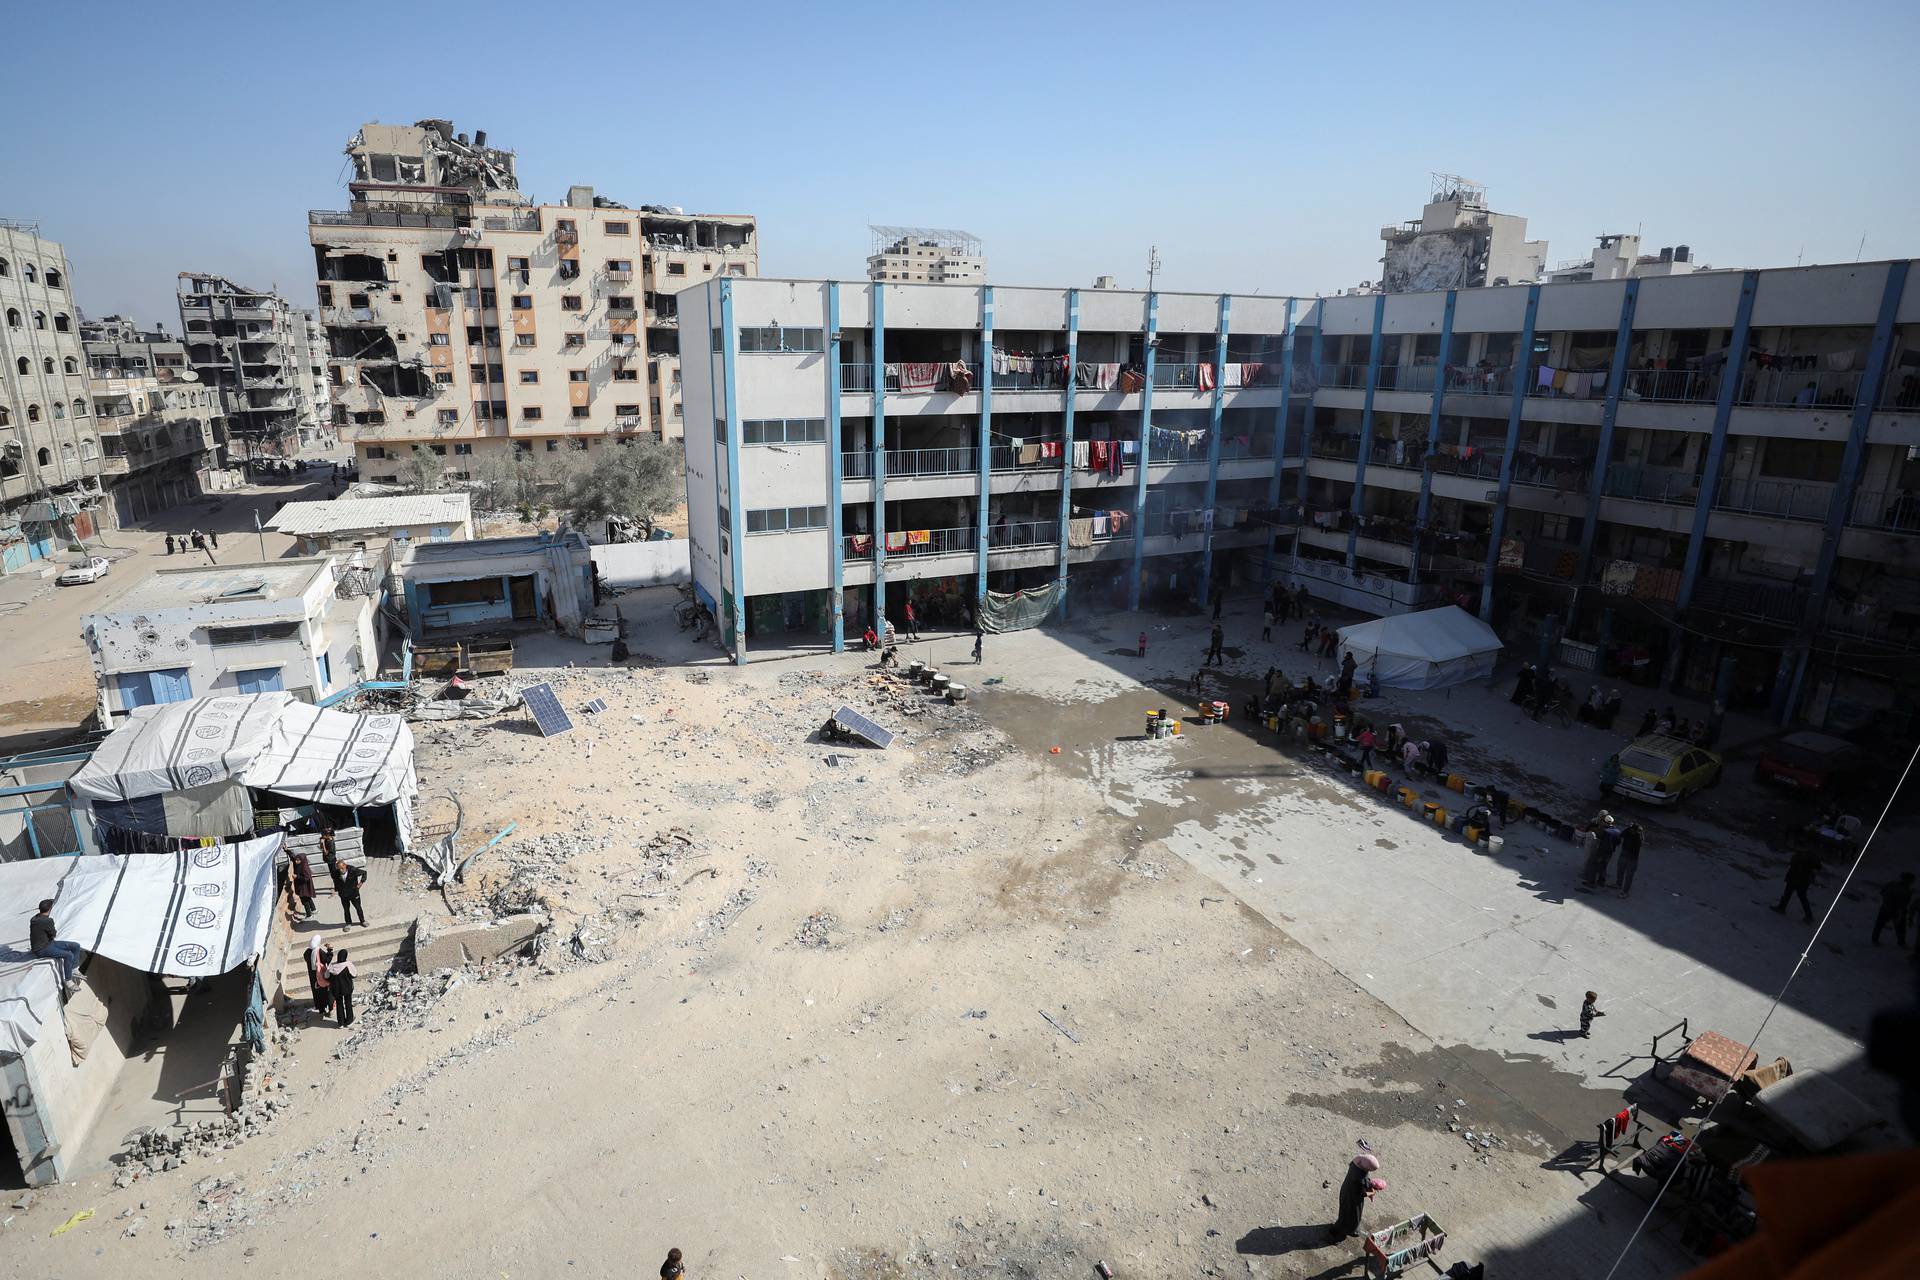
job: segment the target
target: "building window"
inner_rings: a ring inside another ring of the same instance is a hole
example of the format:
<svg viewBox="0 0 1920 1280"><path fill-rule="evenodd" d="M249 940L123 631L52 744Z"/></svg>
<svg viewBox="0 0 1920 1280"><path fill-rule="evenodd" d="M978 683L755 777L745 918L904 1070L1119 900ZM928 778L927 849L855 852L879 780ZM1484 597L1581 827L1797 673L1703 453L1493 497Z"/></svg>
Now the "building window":
<svg viewBox="0 0 1920 1280"><path fill-rule="evenodd" d="M641 412L639 404L617 404L615 410L616 416L629 417L637 417Z"/></svg>
<svg viewBox="0 0 1920 1280"><path fill-rule="evenodd" d="M453 426L458 424L458 410L443 409L437 412L438 422L443 426Z"/></svg>
<svg viewBox="0 0 1920 1280"><path fill-rule="evenodd" d="M13 328L17 328L21 327L21 314L16 308L8 308L6 314L6 319L8 327Z"/></svg>
<svg viewBox="0 0 1920 1280"><path fill-rule="evenodd" d="M448 347L450 344L450 335L443 332L431 333L429 340L430 345L436 347Z"/></svg>
<svg viewBox="0 0 1920 1280"><path fill-rule="evenodd" d="M525 406L522 410L522 415L525 420L541 420L543 416L543 412L541 406Z"/></svg>
<svg viewBox="0 0 1920 1280"><path fill-rule="evenodd" d="M36 268L30 261L23 265L24 278L27 283L35 283L37 279Z"/></svg>
<svg viewBox="0 0 1920 1280"><path fill-rule="evenodd" d="M431 453L436 456L446 456L446 446L438 444L430 444L428 447Z"/></svg>
<svg viewBox="0 0 1920 1280"><path fill-rule="evenodd" d="M530 310L532 306L532 300L530 295L511 295L511 308L515 310Z"/></svg>
<svg viewBox="0 0 1920 1280"><path fill-rule="evenodd" d="M77 398L72 403L73 414L76 418L86 416L87 412L86 402L83 399Z"/></svg>
<svg viewBox="0 0 1920 1280"><path fill-rule="evenodd" d="M604 224L604 230L607 235L617 235L624 236L629 234L630 223L623 221L610 221Z"/></svg>
<svg viewBox="0 0 1920 1280"><path fill-rule="evenodd" d="M653 417L658 418L660 415L660 402L657 396L649 399L650 410Z"/></svg>
<svg viewBox="0 0 1920 1280"><path fill-rule="evenodd" d="M670 276L684 276L686 272L685 264L681 262L669 262L667 266L667 274Z"/></svg>
<svg viewBox="0 0 1920 1280"><path fill-rule="evenodd" d="M539 381L539 375L537 370L521 370L518 375L518 379L521 384L537 384Z"/></svg>
<svg viewBox="0 0 1920 1280"><path fill-rule="evenodd" d="M65 357L63 361L64 372L69 376L78 374L79 371L77 361L72 357Z"/></svg>
<svg viewBox="0 0 1920 1280"><path fill-rule="evenodd" d="M588 442L583 439L574 439L569 441L569 448L574 451L585 452L588 448Z"/></svg>
<svg viewBox="0 0 1920 1280"><path fill-rule="evenodd" d="M450 386L453 382L453 376L450 371L442 370L436 371L433 375L433 381L436 386Z"/></svg>
<svg viewBox="0 0 1920 1280"><path fill-rule="evenodd" d="M549 439L545 441L545 450L550 453L559 451L559 442L554 439Z"/></svg>
<svg viewBox="0 0 1920 1280"><path fill-rule="evenodd" d="M508 261L508 268L510 272L527 273L530 269L530 259L526 257L519 257L509 256Z"/></svg>
<svg viewBox="0 0 1920 1280"><path fill-rule="evenodd" d="M672 417L676 419L681 419L683 415L681 403L675 402L672 406Z"/></svg>
<svg viewBox="0 0 1920 1280"><path fill-rule="evenodd" d="M456 443L453 447L454 454L457 456L467 456L472 454L472 445L469 443Z"/></svg>
<svg viewBox="0 0 1920 1280"><path fill-rule="evenodd" d="M570 333L563 336L563 349L577 350L584 348L584 334Z"/></svg>
<svg viewBox="0 0 1920 1280"><path fill-rule="evenodd" d="M615 369L613 377L614 382L638 382L638 377L637 371L632 369Z"/></svg>
<svg viewBox="0 0 1920 1280"><path fill-rule="evenodd" d="M758 328L741 328L739 335L739 352L744 353L817 353L823 351L823 329L816 327L788 327L771 325Z"/></svg>
<svg viewBox="0 0 1920 1280"><path fill-rule="evenodd" d="M11 266L7 259L0 257L0 278L5 278L11 276Z"/></svg>
<svg viewBox="0 0 1920 1280"><path fill-rule="evenodd" d="M583 306L582 299L575 295L563 295L562 300L562 310L568 312L580 312Z"/></svg>
<svg viewBox="0 0 1920 1280"><path fill-rule="evenodd" d="M36 423L41 421L41 410L39 405L30 403L27 407L27 421L30 423Z"/></svg>
<svg viewBox="0 0 1920 1280"><path fill-rule="evenodd" d="M575 369L568 372L569 383L585 383L589 380L587 371Z"/></svg>
<svg viewBox="0 0 1920 1280"><path fill-rule="evenodd" d="M827 527L827 508L823 506L749 510L746 514L746 532L752 534L823 529Z"/></svg>
<svg viewBox="0 0 1920 1280"><path fill-rule="evenodd" d="M586 419L590 417L591 411L590 406L584 405L575 405L571 407L571 416L575 419Z"/></svg>
<svg viewBox="0 0 1920 1280"><path fill-rule="evenodd" d="M369 446L366 450L366 457L371 460L380 460L385 459L387 455L384 447L380 446Z"/></svg>
<svg viewBox="0 0 1920 1280"><path fill-rule="evenodd" d="M38 330L45 330L47 326L46 312L36 309L33 313L33 327Z"/></svg>
<svg viewBox="0 0 1920 1280"><path fill-rule="evenodd" d="M533 348L536 344L536 335L528 333L519 333L515 335L514 345L519 348Z"/></svg>

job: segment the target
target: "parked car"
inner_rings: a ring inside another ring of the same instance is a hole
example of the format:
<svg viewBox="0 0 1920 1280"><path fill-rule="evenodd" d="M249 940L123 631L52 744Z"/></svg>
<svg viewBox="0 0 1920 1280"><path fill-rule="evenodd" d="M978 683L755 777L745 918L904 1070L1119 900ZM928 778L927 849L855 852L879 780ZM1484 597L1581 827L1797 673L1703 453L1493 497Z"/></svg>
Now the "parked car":
<svg viewBox="0 0 1920 1280"><path fill-rule="evenodd" d="M1689 794L1713 785L1719 780L1723 762L1717 754L1682 739L1656 734L1635 739L1618 753L1619 777L1612 788L1618 794L1655 804L1674 804Z"/></svg>
<svg viewBox="0 0 1920 1280"><path fill-rule="evenodd" d="M80 564L74 565L63 572L56 578L56 583L61 586L90 584L97 581L108 574L111 566L106 558L95 556Z"/></svg>
<svg viewBox="0 0 1920 1280"><path fill-rule="evenodd" d="M1864 766L1864 752L1857 746L1843 739L1812 730L1799 730L1779 736L1765 746L1755 766L1755 781L1796 790L1809 795L1826 796Z"/></svg>

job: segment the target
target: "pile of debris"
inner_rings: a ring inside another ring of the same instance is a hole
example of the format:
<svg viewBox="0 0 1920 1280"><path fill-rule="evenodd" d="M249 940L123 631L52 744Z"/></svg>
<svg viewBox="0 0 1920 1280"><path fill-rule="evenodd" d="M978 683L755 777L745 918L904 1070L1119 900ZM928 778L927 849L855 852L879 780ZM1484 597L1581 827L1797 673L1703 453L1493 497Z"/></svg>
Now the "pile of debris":
<svg viewBox="0 0 1920 1280"><path fill-rule="evenodd" d="M432 974L388 972L364 984L357 996L356 1019L352 1035L335 1050L334 1057L349 1055L367 1043L402 1029L416 1029L424 1025L443 999L467 980L460 971L444 969Z"/></svg>
<svg viewBox="0 0 1920 1280"><path fill-rule="evenodd" d="M262 1131L275 1117L292 1108L282 1080L268 1076L263 1059L256 1059L248 1066L243 1087L243 1102L236 1110L217 1118L200 1121L183 1130L148 1130L136 1133L125 1145L113 1186L124 1189L141 1178L181 1168L195 1157L233 1148Z"/></svg>
<svg viewBox="0 0 1920 1280"><path fill-rule="evenodd" d="M253 1208L245 1198L245 1191L236 1178L211 1176L194 1185L197 1202L191 1218L169 1220L164 1227L170 1239L177 1241L184 1239L190 1250L218 1243L241 1228L254 1225ZM134 1233L131 1225L127 1234Z"/></svg>

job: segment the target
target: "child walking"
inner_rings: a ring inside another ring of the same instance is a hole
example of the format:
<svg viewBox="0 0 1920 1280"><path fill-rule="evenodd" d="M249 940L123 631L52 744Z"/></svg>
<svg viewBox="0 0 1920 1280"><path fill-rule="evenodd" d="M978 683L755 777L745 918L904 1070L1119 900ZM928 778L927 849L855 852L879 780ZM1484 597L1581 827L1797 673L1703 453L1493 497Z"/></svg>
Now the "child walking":
<svg viewBox="0 0 1920 1280"><path fill-rule="evenodd" d="M1580 1034L1582 1038L1590 1038L1590 1031L1593 1020L1598 1017L1605 1016L1605 1012L1597 1008L1597 992L1587 991L1580 1012Z"/></svg>

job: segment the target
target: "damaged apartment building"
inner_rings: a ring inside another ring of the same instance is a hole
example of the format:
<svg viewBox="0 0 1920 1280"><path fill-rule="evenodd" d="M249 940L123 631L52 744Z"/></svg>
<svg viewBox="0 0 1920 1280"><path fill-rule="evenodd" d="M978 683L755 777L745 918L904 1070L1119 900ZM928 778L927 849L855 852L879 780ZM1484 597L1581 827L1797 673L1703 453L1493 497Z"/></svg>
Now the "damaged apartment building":
<svg viewBox="0 0 1920 1280"><path fill-rule="evenodd" d="M273 292L252 289L219 275L181 272L178 282L178 305L189 361L199 380L222 396L237 462L257 457L291 456L304 446L322 443L329 430L317 321Z"/></svg>
<svg viewBox="0 0 1920 1280"><path fill-rule="evenodd" d="M38 561L50 560L75 539L91 535L101 496L101 448L67 259L61 244L39 236L37 225L0 220L0 574L27 571Z"/></svg>
<svg viewBox="0 0 1920 1280"><path fill-rule="evenodd" d="M363 478L392 480L413 447L431 450L453 480L472 479L485 459L590 451L646 434L663 441L682 438L679 292L717 277L757 275L757 230L750 215L691 215L655 204L634 209L575 185L561 204L539 204L519 189L513 152L489 146L484 132L456 133L448 120L424 120L412 125L365 124L349 143L349 208L309 213L335 423L353 444Z"/></svg>
<svg viewBox="0 0 1920 1280"><path fill-rule="evenodd" d="M125 317L111 316L82 324L82 337L102 451L102 477L116 522L127 527L222 486L228 430L221 395L191 374L185 345L160 329L144 330Z"/></svg>
<svg viewBox="0 0 1920 1280"><path fill-rule="evenodd" d="M696 592L721 620L730 650L840 644L882 616L902 625L908 597L927 623L979 613L995 628L1016 591L1040 610L1110 604L1186 607L1219 583L1303 582L1317 596L1383 614L1451 600L1478 610L1519 650L1601 678L1721 697L1729 706L1842 730L1920 728L1920 295L1907 260L1307 299L869 282L721 280L685 298L686 316L716 355L687 369L689 541Z"/></svg>

